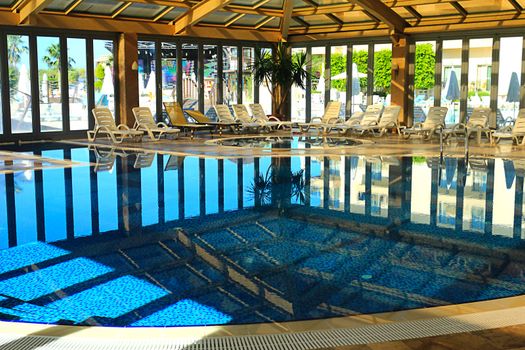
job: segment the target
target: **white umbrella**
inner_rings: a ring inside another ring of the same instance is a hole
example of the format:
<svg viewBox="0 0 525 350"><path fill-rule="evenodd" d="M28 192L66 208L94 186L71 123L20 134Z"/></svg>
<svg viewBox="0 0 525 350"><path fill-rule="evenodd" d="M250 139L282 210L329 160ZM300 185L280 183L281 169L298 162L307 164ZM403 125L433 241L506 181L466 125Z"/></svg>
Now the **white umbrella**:
<svg viewBox="0 0 525 350"><path fill-rule="evenodd" d="M49 99L48 101L48 78L47 73L43 73L42 77L41 88L41 95L42 103L48 103Z"/></svg>
<svg viewBox="0 0 525 350"><path fill-rule="evenodd" d="M25 64L22 64L20 68L19 75L18 88L18 92L27 96L30 96L31 92L30 91L30 84L28 72L27 68Z"/></svg>
<svg viewBox="0 0 525 350"><path fill-rule="evenodd" d="M100 94L109 96L114 94L114 91L113 76L111 68L108 66L106 66L104 72L104 77L103 82Z"/></svg>
<svg viewBox="0 0 525 350"><path fill-rule="evenodd" d="M139 81L139 96L141 96L145 94L145 89L144 74L140 74L138 75Z"/></svg>
<svg viewBox="0 0 525 350"><path fill-rule="evenodd" d="M149 95L153 95L155 94L156 86L156 82L155 75L153 72L149 74L149 78L144 92Z"/></svg>

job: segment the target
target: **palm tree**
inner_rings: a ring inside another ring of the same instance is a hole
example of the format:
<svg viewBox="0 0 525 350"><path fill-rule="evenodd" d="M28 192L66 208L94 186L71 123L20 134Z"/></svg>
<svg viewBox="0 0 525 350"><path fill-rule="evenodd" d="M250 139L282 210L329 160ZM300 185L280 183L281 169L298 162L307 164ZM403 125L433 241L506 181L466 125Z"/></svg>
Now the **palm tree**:
<svg viewBox="0 0 525 350"><path fill-rule="evenodd" d="M10 67L14 67L19 63L22 54L28 51L28 47L24 45L24 42L21 35L7 35L8 57L8 62Z"/></svg>
<svg viewBox="0 0 525 350"><path fill-rule="evenodd" d="M60 44L58 43L54 43L49 46L48 45L47 52L48 54L42 58L45 63L52 69L60 69ZM72 66L75 62L74 58L69 57L68 60L68 68L72 69Z"/></svg>
<svg viewBox="0 0 525 350"><path fill-rule="evenodd" d="M305 83L310 74L306 69L307 61L307 56L305 52L302 52L292 55L286 47L281 42L277 46L275 58L267 51L262 52L256 51L253 63L250 68L254 71L254 80L257 85L264 83L268 88L272 96L273 109L280 115L285 115L284 111L285 103L290 93L292 86L297 86L305 90Z"/></svg>

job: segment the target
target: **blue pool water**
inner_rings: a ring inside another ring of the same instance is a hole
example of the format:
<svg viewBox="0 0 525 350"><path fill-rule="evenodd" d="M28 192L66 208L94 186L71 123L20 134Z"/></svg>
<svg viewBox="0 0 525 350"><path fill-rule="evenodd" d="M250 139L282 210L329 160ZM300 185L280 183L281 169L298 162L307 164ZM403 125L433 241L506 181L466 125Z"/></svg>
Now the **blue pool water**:
<svg viewBox="0 0 525 350"><path fill-rule="evenodd" d="M300 320L409 309L506 297L525 293L524 188L525 160L402 157L370 157L354 156L216 159L116 152L50 144L25 152L55 159L68 159L89 164L68 168L51 168L0 175L0 320L75 325L123 326L127 327L237 324Z"/></svg>

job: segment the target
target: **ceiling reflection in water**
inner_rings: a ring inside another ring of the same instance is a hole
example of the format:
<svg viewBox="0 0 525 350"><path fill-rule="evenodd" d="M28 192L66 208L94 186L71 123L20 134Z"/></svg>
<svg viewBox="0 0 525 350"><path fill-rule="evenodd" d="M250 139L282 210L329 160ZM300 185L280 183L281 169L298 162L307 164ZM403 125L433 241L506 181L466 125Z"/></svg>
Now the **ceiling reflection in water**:
<svg viewBox="0 0 525 350"><path fill-rule="evenodd" d="M472 159L408 157L372 157L352 156L218 159L174 156L50 145L33 153L44 157L90 162L92 166L28 171L0 175L0 320L112 326L163 326L233 324L310 319L424 307L518 295L524 293L523 194L525 162L500 159Z"/></svg>

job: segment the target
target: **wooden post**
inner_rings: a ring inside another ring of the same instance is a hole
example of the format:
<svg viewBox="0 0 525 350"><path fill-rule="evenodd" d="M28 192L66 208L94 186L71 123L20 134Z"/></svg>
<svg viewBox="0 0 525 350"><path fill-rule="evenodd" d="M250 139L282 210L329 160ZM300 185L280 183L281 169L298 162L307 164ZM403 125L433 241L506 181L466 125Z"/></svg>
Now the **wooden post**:
<svg viewBox="0 0 525 350"><path fill-rule="evenodd" d="M391 92L391 104L396 105L401 107L400 117L399 121L404 125L407 125L408 121L409 91L409 45L407 37L397 34L393 34L391 37L393 42L392 55L392 69Z"/></svg>
<svg viewBox="0 0 525 350"><path fill-rule="evenodd" d="M118 68L120 101L120 105L118 106L120 113L120 122L129 126L129 127L133 127L134 119L131 108L139 106L138 81L138 75L137 71L132 69L133 63L138 61L138 39L136 33L123 33L119 35L118 46Z"/></svg>

